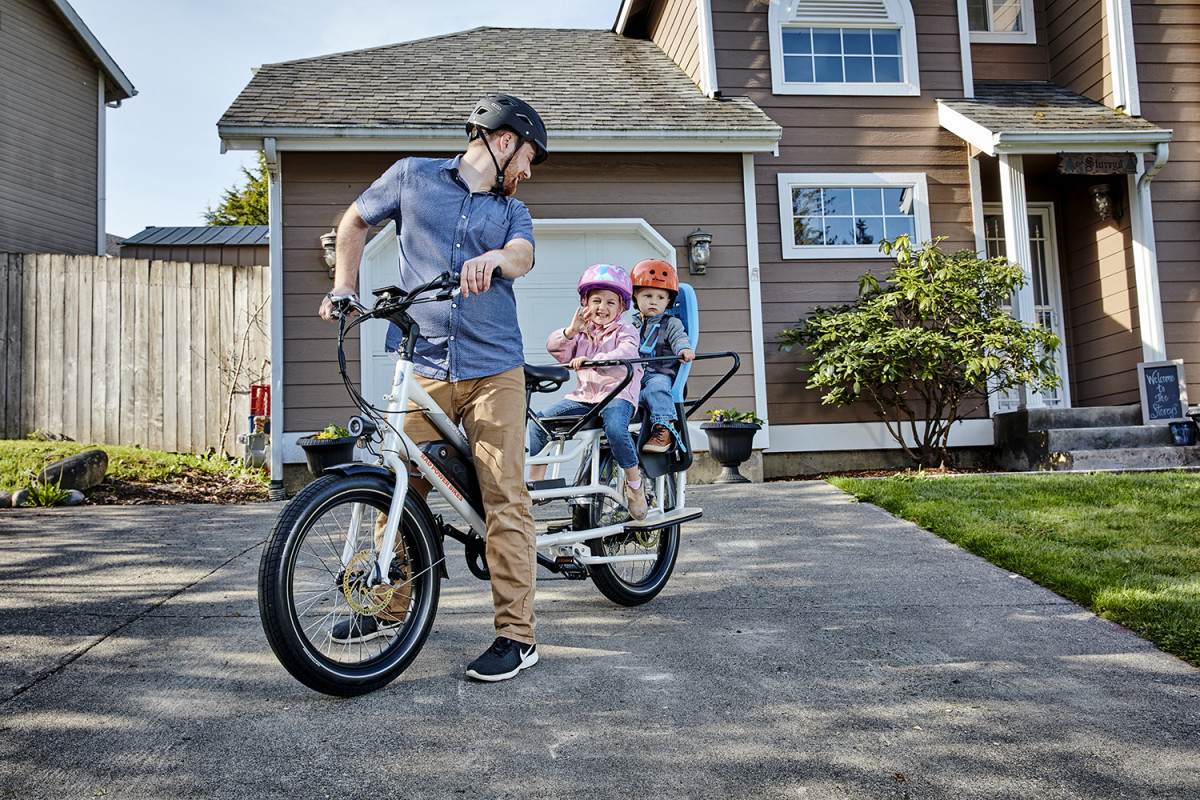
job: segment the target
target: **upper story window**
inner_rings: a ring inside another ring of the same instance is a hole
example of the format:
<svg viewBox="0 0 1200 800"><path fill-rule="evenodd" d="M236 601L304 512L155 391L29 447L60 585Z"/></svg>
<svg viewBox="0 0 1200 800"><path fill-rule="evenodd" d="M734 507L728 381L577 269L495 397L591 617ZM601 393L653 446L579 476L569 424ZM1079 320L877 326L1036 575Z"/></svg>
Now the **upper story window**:
<svg viewBox="0 0 1200 800"><path fill-rule="evenodd" d="M1033 23L1033 13L1032 0L966 0L968 24L972 42L987 43L1034 43L1036 39Z"/></svg>
<svg viewBox="0 0 1200 800"><path fill-rule="evenodd" d="M852 2L829 0L771 0L769 15L770 21L773 92L779 94L864 95L915 95L920 94L915 31L911 6L908 0L864 0Z"/></svg>

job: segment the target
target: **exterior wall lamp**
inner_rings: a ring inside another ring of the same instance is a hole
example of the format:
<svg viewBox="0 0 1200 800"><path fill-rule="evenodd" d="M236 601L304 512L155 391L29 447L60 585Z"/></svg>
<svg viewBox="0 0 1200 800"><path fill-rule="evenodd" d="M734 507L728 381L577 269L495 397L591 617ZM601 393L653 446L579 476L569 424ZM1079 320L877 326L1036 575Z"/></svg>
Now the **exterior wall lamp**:
<svg viewBox="0 0 1200 800"><path fill-rule="evenodd" d="M1089 190L1092 201L1092 207L1101 220L1114 219L1119 220L1123 213L1119 189L1114 189L1109 183L1093 185Z"/></svg>
<svg viewBox="0 0 1200 800"><path fill-rule="evenodd" d="M698 228L687 236L689 267L690 274L697 275L705 274L711 255L710 247L712 240L712 235Z"/></svg>
<svg viewBox="0 0 1200 800"><path fill-rule="evenodd" d="M320 236L320 241L323 252L324 260L328 268L329 279L333 279L335 275L336 253L336 228L329 232Z"/></svg>

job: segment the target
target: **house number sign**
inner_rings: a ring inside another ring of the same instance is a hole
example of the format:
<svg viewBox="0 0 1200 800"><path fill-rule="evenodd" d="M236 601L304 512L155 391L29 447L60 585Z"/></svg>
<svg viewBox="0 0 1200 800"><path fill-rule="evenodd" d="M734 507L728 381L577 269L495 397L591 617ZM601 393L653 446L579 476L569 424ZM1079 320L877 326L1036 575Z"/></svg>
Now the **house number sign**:
<svg viewBox="0 0 1200 800"><path fill-rule="evenodd" d="M1058 171L1062 174L1100 175L1125 174L1135 174L1137 166L1135 153L1125 153L1058 153L1059 159Z"/></svg>

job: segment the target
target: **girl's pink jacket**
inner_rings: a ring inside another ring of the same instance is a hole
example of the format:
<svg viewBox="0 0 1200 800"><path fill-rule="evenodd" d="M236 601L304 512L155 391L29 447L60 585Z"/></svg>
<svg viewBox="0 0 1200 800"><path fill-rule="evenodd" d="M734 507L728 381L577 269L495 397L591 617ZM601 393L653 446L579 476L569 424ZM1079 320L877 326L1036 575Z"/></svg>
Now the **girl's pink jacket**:
<svg viewBox="0 0 1200 800"><path fill-rule="evenodd" d="M640 336L634 326L622 317L605 328L595 326L571 339L566 338L561 328L551 333L546 345L548 352L560 363L568 363L575 358L582 356L592 360L639 359ZM577 402L592 404L599 403L620 381L626 373L624 365L606 368L586 368L577 372L579 386L566 397ZM637 407L643 369L637 364L629 385L617 396Z"/></svg>

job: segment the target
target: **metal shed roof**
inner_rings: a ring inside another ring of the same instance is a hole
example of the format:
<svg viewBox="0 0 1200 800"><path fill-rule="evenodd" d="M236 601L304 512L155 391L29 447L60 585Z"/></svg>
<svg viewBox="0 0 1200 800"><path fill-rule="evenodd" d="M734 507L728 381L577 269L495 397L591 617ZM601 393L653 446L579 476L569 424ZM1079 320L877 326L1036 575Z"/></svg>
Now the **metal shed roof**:
<svg viewBox="0 0 1200 800"><path fill-rule="evenodd" d="M141 245L180 246L267 246L269 226L263 225L245 226L148 227L137 234L122 241L122 246Z"/></svg>

